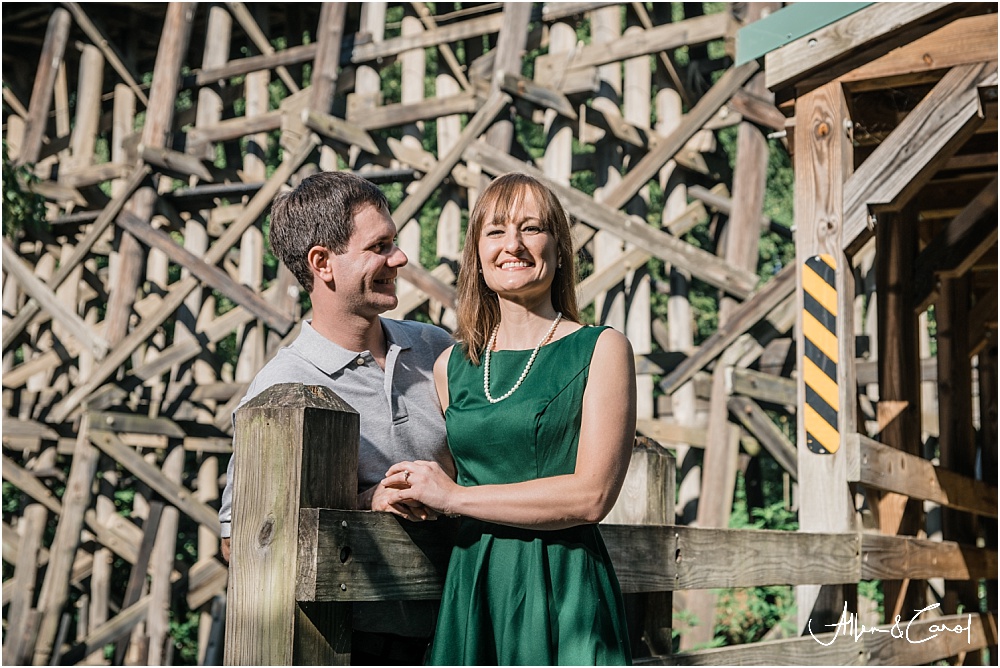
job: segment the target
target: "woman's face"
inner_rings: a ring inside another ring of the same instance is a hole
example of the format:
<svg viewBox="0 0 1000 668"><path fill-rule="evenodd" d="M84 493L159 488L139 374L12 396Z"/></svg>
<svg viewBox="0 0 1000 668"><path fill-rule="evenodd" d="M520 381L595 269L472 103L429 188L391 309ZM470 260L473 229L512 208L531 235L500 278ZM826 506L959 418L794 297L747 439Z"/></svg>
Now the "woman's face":
<svg viewBox="0 0 1000 668"><path fill-rule="evenodd" d="M479 257L484 279L488 287L502 297L522 302L534 298L549 297L557 266L557 244L552 230L548 229L540 217L540 210L534 194L530 189L525 189L521 198L520 205L507 221L500 223L488 221L483 226L478 243Z"/></svg>

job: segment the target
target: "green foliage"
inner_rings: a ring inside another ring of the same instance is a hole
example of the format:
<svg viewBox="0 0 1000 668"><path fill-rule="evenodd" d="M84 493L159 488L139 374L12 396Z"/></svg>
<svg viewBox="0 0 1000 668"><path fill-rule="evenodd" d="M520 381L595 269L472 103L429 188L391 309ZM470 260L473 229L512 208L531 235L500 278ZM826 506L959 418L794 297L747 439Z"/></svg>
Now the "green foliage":
<svg viewBox="0 0 1000 668"><path fill-rule="evenodd" d="M28 184L39 181L26 167L15 167L9 159L6 138L2 143L2 154L3 166L2 170L3 206L3 235L14 240L22 230L39 232L46 227L45 219L45 203L43 198L27 189Z"/></svg>

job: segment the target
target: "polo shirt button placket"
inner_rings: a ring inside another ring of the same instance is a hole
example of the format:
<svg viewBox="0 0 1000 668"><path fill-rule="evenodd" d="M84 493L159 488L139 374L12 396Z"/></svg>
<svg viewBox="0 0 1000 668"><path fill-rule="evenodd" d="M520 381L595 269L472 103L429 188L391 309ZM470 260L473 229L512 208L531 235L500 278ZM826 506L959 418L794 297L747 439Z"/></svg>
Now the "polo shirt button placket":
<svg viewBox="0 0 1000 668"><path fill-rule="evenodd" d="M362 366L365 364L365 360L363 356L356 358L356 363L358 366Z"/></svg>

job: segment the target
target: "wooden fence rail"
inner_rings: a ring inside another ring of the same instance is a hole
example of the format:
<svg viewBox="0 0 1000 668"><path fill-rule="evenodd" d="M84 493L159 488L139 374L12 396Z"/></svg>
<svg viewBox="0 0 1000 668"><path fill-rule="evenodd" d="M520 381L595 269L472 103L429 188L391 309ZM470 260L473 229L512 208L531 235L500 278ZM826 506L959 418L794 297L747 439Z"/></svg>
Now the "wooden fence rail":
<svg viewBox="0 0 1000 668"><path fill-rule="evenodd" d="M352 601L422 600L439 598L457 519L413 524L384 513L353 510L357 488L358 415L327 388L280 384L263 392L236 413L236 439L241 445L234 475L233 536L226 655L227 664L349 662ZM830 534L778 531L709 529L653 524L604 524L602 530L624 594L774 585L841 584L888 577L976 580L997 572L997 551L952 543L856 533ZM657 664L745 663L852 664L895 663L901 655L922 663L995 643L993 614L943 617L919 617L910 627L922 650L890 646L882 635L891 634L891 626L863 633L857 623L834 632L815 628L815 637L650 658ZM964 646L953 632L935 632L934 624L966 629Z"/></svg>

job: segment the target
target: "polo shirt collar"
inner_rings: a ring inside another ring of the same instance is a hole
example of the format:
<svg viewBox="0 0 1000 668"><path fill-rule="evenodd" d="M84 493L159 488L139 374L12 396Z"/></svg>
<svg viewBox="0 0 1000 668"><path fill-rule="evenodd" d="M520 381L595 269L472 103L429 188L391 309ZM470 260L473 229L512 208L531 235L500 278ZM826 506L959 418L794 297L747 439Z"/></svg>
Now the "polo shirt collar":
<svg viewBox="0 0 1000 668"><path fill-rule="evenodd" d="M331 341L316 331L311 325L311 321L303 321L301 325L301 332L293 345L307 359L326 374L331 375L354 363L360 353L345 349ZM386 336L389 350L395 345L402 350L412 348L411 338L405 328L394 320L379 318Z"/></svg>

